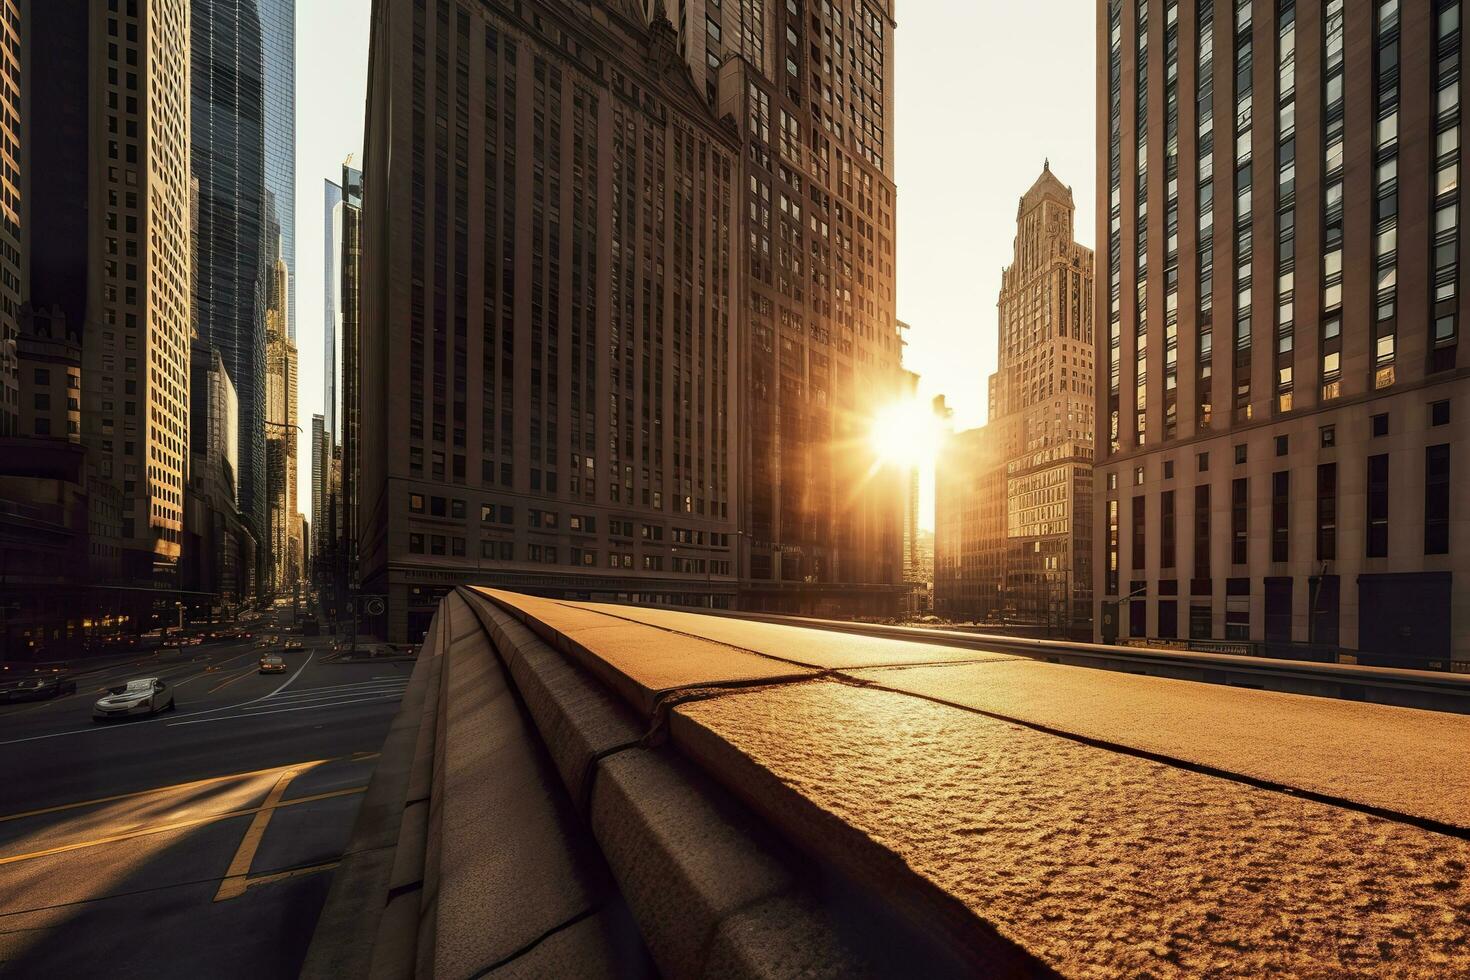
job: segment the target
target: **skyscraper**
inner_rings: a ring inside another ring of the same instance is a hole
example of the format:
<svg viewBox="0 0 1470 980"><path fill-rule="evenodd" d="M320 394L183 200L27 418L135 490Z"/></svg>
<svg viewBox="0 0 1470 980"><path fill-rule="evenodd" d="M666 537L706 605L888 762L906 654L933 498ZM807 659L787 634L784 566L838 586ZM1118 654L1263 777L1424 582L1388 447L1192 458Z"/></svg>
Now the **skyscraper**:
<svg viewBox="0 0 1470 980"><path fill-rule="evenodd" d="M82 325L82 439L101 479L121 491L123 573L137 581L172 581L180 549L188 425L190 318L190 37L188 0L153 0L112 9L101 3L32 3L31 50L46 53L32 64L32 112L48 124L30 127L30 219L47 234L32 236L29 249L31 300L38 308L60 307L68 323Z"/></svg>
<svg viewBox="0 0 1470 980"><path fill-rule="evenodd" d="M801 4L764 0L640 0L655 17L667 9L698 91L723 115L737 119L742 139L740 197L735 202L741 257L739 319L749 332L740 413L742 476L741 544L747 556L742 604L776 610L868 614L895 613L902 593L903 511L908 479L900 467L874 467L865 436L874 411L906 394L895 305L894 64L892 2Z"/></svg>
<svg viewBox="0 0 1470 980"><path fill-rule="evenodd" d="M328 444L322 414L313 414L311 421L311 526L313 530L312 554L319 559L328 552L323 536L331 531L327 518L327 496L330 492L331 450Z"/></svg>
<svg viewBox="0 0 1470 980"><path fill-rule="evenodd" d="M199 184L196 217L198 227L194 297L199 338L219 355L234 385L240 405L238 494L240 508L261 535L266 525L265 476L265 290L270 271L265 264L268 244L265 187L266 140L264 36L257 0L192 0L191 7L191 169Z"/></svg>
<svg viewBox="0 0 1470 980"><path fill-rule="evenodd" d="M987 436L957 440L940 461L936 497L936 576L936 600L947 614L975 618L1003 615L1008 619L1070 631L1088 622L1091 600L1091 536L1093 433L1093 252L1075 242L1073 193L1045 166L1018 203L1012 263L1004 270L998 301L998 368L990 379ZM1000 496L1001 508L979 497Z"/></svg>
<svg viewBox="0 0 1470 980"><path fill-rule="evenodd" d="M27 111L23 104L23 87L27 82L27 67L22 48L23 31L29 31L29 24L22 23L22 0L0 0L0 109L0 174L0 437L17 434L19 422L19 382L16 355L19 327L18 318L25 278L24 257L26 253L23 227L24 127Z"/></svg>
<svg viewBox="0 0 1470 980"><path fill-rule="evenodd" d="M259 11L262 33L265 148L264 184L268 195L266 205L266 227L274 223L279 232L278 252L290 273L286 286L286 335L294 344L296 339L295 308L295 147L295 0L253 0Z"/></svg>
<svg viewBox="0 0 1470 980"><path fill-rule="evenodd" d="M634 596L664 602L728 605L737 590L731 554L738 509L734 189L740 164L737 136L691 85L667 21L648 22L636 3L531 0L516 7L384 0L375 6L369 75L362 272L360 561L364 592L388 595L387 637L397 641L422 635L444 591L457 581L479 581L567 596Z"/></svg>
<svg viewBox="0 0 1470 980"><path fill-rule="evenodd" d="M1097 564L1100 633L1253 652L1325 651L1443 663L1470 658L1470 523L1451 488L1452 458L1470 452L1470 405L1458 340L1467 265L1459 260L1462 229L1460 166L1462 29L1460 0L1244 0L1193 3L1099 0L1098 182L1109 204L1098 216L1098 240L1108 244L1096 301L1108 351L1098 364Z"/></svg>
<svg viewBox="0 0 1470 980"><path fill-rule="evenodd" d="M324 332L323 355L323 424L328 447L340 439L338 416L339 395L340 303L342 285L340 268L341 254L342 187L330 179L324 181L324 206L323 223L324 233L323 276ZM319 522L320 515L313 511L313 523Z"/></svg>

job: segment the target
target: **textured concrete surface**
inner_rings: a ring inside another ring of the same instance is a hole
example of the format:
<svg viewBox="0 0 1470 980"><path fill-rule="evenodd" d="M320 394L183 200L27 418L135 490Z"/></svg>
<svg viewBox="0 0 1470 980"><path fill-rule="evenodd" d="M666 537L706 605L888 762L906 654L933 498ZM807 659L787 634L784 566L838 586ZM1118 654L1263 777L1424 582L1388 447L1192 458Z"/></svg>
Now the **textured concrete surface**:
<svg viewBox="0 0 1470 980"><path fill-rule="evenodd" d="M1442 822L1470 831L1470 716L1218 686L1019 660L1006 663L853 672L857 678L1085 737L1363 804Z"/></svg>
<svg viewBox="0 0 1470 980"><path fill-rule="evenodd" d="M491 634L501 658L506 661L518 692L535 722L537 732L562 777L565 788L576 806L586 807L593 762L599 756L640 739L648 725L634 714L632 708L617 698L494 603L471 596L475 612Z"/></svg>
<svg viewBox="0 0 1470 980"><path fill-rule="evenodd" d="M1461 839L1077 743L911 696L823 681L726 695L677 707L676 744L682 725L696 726L739 753L721 777L769 798L776 784L850 828L848 834L815 836L808 843L847 863L900 860L916 875L959 900L974 914L1067 975L1109 977L1124 975L1449 975L1470 970L1470 892L1463 881L1470 845Z"/></svg>
<svg viewBox="0 0 1470 980"><path fill-rule="evenodd" d="M902 664L979 661L1010 661L1018 658L1006 654L925 642L837 633L826 630L733 619L668 609L599 603L577 603L574 608L598 611L607 615L721 643L819 669L860 668Z"/></svg>
<svg viewBox="0 0 1470 980"><path fill-rule="evenodd" d="M810 675L814 671L713 642L650 628L575 605L491 590L481 591L522 611L555 630L537 630L544 637L554 634L552 645L574 655L580 663L646 716L652 713L660 695L666 691L690 687L775 681Z"/></svg>
<svg viewBox="0 0 1470 980"><path fill-rule="evenodd" d="M638 922L654 958L664 976L700 977L709 945L721 921L738 910L787 891L794 882L786 868L755 840L756 829L697 789L687 764L662 752L634 748L605 759L596 785L591 816L592 831Z"/></svg>
<svg viewBox="0 0 1470 980"><path fill-rule="evenodd" d="M558 782L538 751L536 733L526 723L486 636L461 601L462 614L452 622L460 637L445 651L445 744L441 842L438 854L434 976L468 977L519 952L548 931L596 907L602 896L602 882L575 842L582 835Z"/></svg>

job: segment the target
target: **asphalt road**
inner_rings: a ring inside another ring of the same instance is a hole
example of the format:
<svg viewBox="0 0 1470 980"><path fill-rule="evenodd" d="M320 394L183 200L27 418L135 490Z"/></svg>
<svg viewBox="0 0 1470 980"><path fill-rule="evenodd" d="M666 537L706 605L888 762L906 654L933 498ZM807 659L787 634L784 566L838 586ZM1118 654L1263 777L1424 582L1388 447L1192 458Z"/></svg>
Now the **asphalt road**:
<svg viewBox="0 0 1470 980"><path fill-rule="evenodd" d="M286 654L286 674L259 675L257 642L216 643L145 655L78 679L78 693L50 702L0 706L0 976L293 977L297 974L369 777L413 664L337 664L324 662L327 639L305 638L307 650ZM161 677L175 689L176 710L151 717L93 723L91 706L104 688L141 675Z"/></svg>

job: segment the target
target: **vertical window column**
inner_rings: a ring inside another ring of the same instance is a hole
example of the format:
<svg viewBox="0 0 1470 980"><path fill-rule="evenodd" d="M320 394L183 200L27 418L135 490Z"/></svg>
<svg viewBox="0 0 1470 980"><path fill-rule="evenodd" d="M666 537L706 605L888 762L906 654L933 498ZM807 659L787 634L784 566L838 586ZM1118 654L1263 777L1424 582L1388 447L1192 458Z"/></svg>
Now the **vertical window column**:
<svg viewBox="0 0 1470 980"><path fill-rule="evenodd" d="M1319 342L1320 360L1320 395L1322 402L1331 401L1341 395L1341 339L1343 275L1344 57L1344 0L1327 0L1324 9L1322 87L1323 106L1322 247L1321 269L1322 283L1322 305Z"/></svg>
<svg viewBox="0 0 1470 980"><path fill-rule="evenodd" d="M1210 428L1213 411L1212 382L1213 316L1213 227L1214 205L1213 156L1213 0L1199 0L1197 29L1196 104L1197 119L1196 150L1198 208L1197 217L1198 299L1197 322L1197 380L1196 428L1202 430Z"/></svg>
<svg viewBox="0 0 1470 980"><path fill-rule="evenodd" d="M1235 52L1234 62L1235 134L1234 159L1235 197L1234 220L1234 309L1232 418L1238 423L1252 418L1251 389L1252 330L1253 180L1252 167L1253 67L1252 16L1251 0L1236 0L1234 30Z"/></svg>
<svg viewBox="0 0 1470 980"><path fill-rule="evenodd" d="M1399 0L1380 0L1376 7L1374 84L1376 111L1373 138L1375 169L1375 193L1373 254L1374 258L1373 357L1373 388L1387 388L1395 382L1397 254L1399 76Z"/></svg>
<svg viewBox="0 0 1470 980"><path fill-rule="evenodd" d="M1277 412L1289 412L1293 409L1294 320L1295 164L1295 0L1278 0L1277 93L1277 163L1276 204L1277 208L1275 406Z"/></svg>
<svg viewBox="0 0 1470 980"><path fill-rule="evenodd" d="M1460 221L1458 216L1460 136L1460 100L1459 85L1461 35L1461 0L1436 0L1434 25L1435 55L1433 74L1435 90L1435 114L1434 211L1431 250L1433 265L1433 302L1429 372L1449 370L1455 367L1458 330L1458 303L1457 286L1459 275L1458 246Z"/></svg>

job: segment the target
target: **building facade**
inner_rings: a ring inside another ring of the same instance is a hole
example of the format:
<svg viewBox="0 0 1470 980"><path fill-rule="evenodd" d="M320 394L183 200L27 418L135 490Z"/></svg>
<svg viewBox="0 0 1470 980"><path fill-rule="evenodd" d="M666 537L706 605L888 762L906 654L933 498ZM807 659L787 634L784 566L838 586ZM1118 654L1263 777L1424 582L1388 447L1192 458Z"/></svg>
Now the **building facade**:
<svg viewBox="0 0 1470 980"><path fill-rule="evenodd" d="M1097 366L1098 635L1262 652L1310 650L1317 655L1444 666L1470 663L1470 516L1451 486L1470 449L1465 356L1458 353L1467 270L1460 257L1463 217L1460 175L1462 4L1457 0L1285 0L1194 3L1099 0L1098 179L1110 207L1098 214L1098 241L1108 244L1095 302L1108 344Z"/></svg>
<svg viewBox="0 0 1470 980"><path fill-rule="evenodd" d="M324 180L324 205L323 302L324 316L323 331L323 423L327 444L331 445L340 439L339 411L340 355L341 336L339 307L342 288L341 270L343 197L341 185L331 180Z"/></svg>
<svg viewBox="0 0 1470 980"><path fill-rule="evenodd" d="M31 302L38 308L59 307L68 324L78 324L83 342L81 438L101 480L112 483L121 495L123 572L131 581L167 584L174 580L180 550L187 453L191 287L190 224L190 13L188 0L148 0L116 10L99 0L88 3L31 4L30 50L44 53L31 67L33 113L48 125L30 127L29 217L46 235L32 237L28 251Z"/></svg>
<svg viewBox="0 0 1470 980"><path fill-rule="evenodd" d="M286 286L286 334L293 344L296 340L295 307L295 264L296 114L296 35L296 0L248 0L257 8L261 24L263 76L262 116L265 134L264 184L266 192L265 212L268 252L274 247L290 274Z"/></svg>
<svg viewBox="0 0 1470 980"><path fill-rule="evenodd" d="M23 235L24 126L30 112L24 104L25 86L29 84L27 58L23 49L24 37L30 26L23 22L24 6L22 0L0 0L0 105L4 110L0 115L0 438L16 434L20 425L19 378L15 347L19 331L18 321L25 279L24 258L26 247Z"/></svg>
<svg viewBox="0 0 1470 980"><path fill-rule="evenodd" d="M220 352L197 339L191 348L190 463L189 489L186 495L186 531L184 555L184 589L211 596L211 604L222 614L230 613L255 595L256 534L239 507L238 493L240 405L237 392Z"/></svg>
<svg viewBox="0 0 1470 980"><path fill-rule="evenodd" d="M547 594L725 605L737 592L732 552L738 509L734 184L739 164L737 134L716 118L679 57L672 28L662 20L649 24L637 4L546 1L510 6L380 0L374 8L369 80L363 244L359 528L362 589L387 596L386 636L397 641L422 636L441 593L458 582L475 581Z"/></svg>
<svg viewBox="0 0 1470 980"><path fill-rule="evenodd" d="M903 602L903 525L909 473L873 458L865 436L875 411L908 396L895 303L894 22L891 0L839 0L801 5L770 0L645 0L650 12L668 11L696 85L720 115L738 120L743 146L735 212L739 226L739 319L743 333L740 421L742 605L748 608L841 615L896 615Z"/></svg>
<svg viewBox="0 0 1470 980"><path fill-rule="evenodd" d="M998 369L989 380L988 435L959 440L942 456L936 502L936 604L946 616L993 618L1069 633L1085 629L1092 602L1093 317L1093 252L1075 242L1073 193L1044 164L1042 173L1019 201L1012 263L1004 270L998 301Z"/></svg>
<svg viewBox="0 0 1470 980"><path fill-rule="evenodd" d="M261 12L255 0L192 0L191 169L199 184L195 217L198 229L195 253L195 327L200 339L219 354L238 394L241 414L238 479L239 504L258 529L265 526L264 466L265 452L265 306L268 281L265 180L266 148L264 35Z"/></svg>
<svg viewBox="0 0 1470 980"><path fill-rule="evenodd" d="M295 345L286 332L288 317L288 273L284 258L278 257L274 263L266 315L266 396L265 405L266 477L268 509L268 537L269 587L274 593L293 589L299 582L302 571L299 560L304 544L299 540L300 522L297 505L297 353Z"/></svg>

